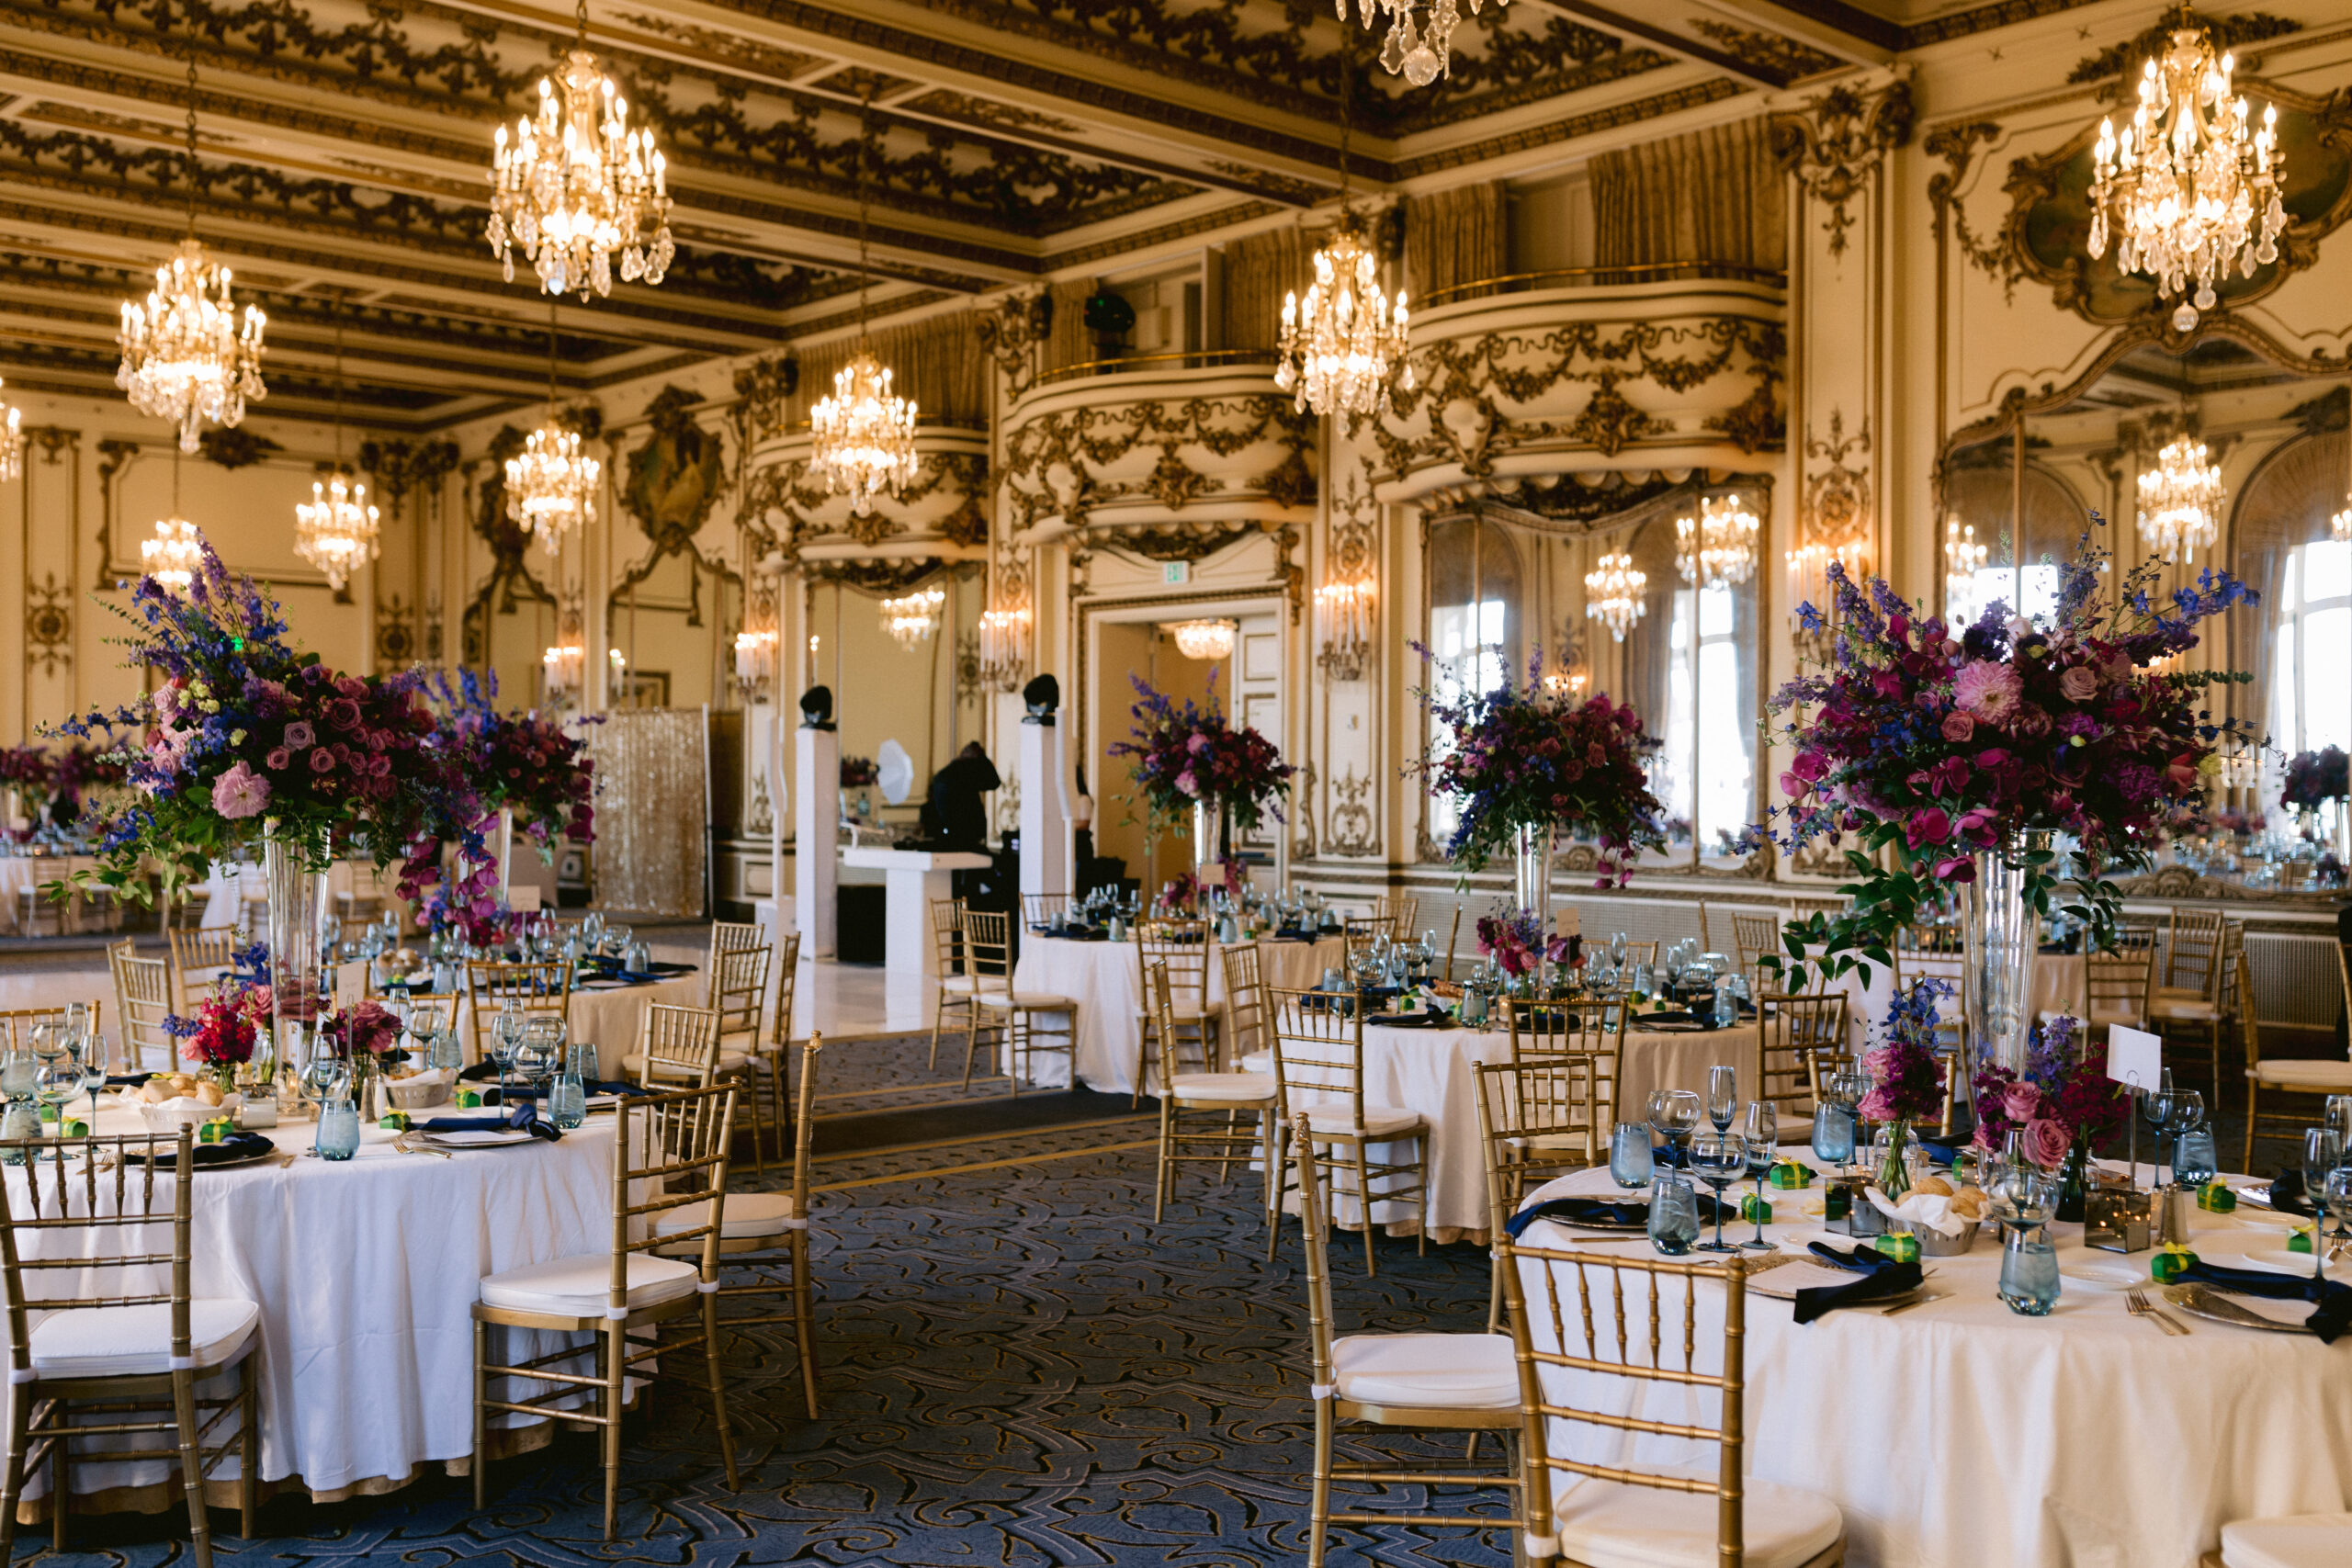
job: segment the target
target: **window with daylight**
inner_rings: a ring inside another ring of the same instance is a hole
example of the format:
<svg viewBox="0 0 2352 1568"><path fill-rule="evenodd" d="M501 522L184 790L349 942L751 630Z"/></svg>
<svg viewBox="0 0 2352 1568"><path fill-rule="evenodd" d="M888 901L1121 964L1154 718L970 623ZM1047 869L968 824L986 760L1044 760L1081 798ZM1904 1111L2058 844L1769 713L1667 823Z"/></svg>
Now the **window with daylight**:
<svg viewBox="0 0 2352 1568"><path fill-rule="evenodd" d="M1428 691L1440 699L1494 691L1514 678L1521 666L1521 577L1517 550L1500 527L1475 517L1437 524L1429 530L1426 578L1430 585ZM1428 802L1430 837L1442 844L1459 822L1455 797L1431 795ZM1448 739L1434 720L1428 720L1430 754L1441 755Z"/></svg>
<svg viewBox="0 0 2352 1568"><path fill-rule="evenodd" d="M1727 852L1723 838L1736 839L1756 815L1753 783L1756 734L1755 592L1753 582L1735 587L1718 584L1702 591L1685 586L1672 595L1665 723L1655 732L1664 743L1652 768L1652 786L1669 818L1695 825L1697 841L1703 855ZM1694 809L1693 777L1699 780Z"/></svg>
<svg viewBox="0 0 2352 1568"><path fill-rule="evenodd" d="M2287 756L2331 746L2352 747L2352 543L2317 539L2289 550L2272 610L2274 622L2268 724L2272 745ZM2281 782L2275 756L2266 770L2264 800L2275 811Z"/></svg>

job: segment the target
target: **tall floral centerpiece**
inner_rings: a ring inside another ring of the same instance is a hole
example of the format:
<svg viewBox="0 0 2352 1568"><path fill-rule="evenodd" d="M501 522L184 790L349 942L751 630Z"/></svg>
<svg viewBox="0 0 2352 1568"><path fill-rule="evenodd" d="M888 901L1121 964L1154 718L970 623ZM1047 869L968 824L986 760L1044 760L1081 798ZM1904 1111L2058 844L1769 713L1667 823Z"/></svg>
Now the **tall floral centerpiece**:
<svg viewBox="0 0 2352 1568"><path fill-rule="evenodd" d="M1658 748L1630 705L1614 704L1603 694L1582 699L1543 686L1540 656L1531 662L1525 686L1506 682L1491 691L1442 699L1423 695L1444 735L1443 744L1412 763L1431 794L1450 794L1460 802L1460 815L1447 851L1464 874L1480 870L1498 852L1515 856L1517 907L1533 915L1539 930L1549 931L1551 860L1555 836L1564 829L1591 836L1600 848L1598 887L1624 886L1640 848L1663 845L1662 807L1648 788L1646 757Z"/></svg>
<svg viewBox="0 0 2352 1568"><path fill-rule="evenodd" d="M2334 850L2339 861L2352 865L2352 760L2342 748L2332 746L2317 750L2306 750L2289 760L2284 768L2280 798L2281 805L2302 813L2307 826L2322 806L2333 801L2336 806Z"/></svg>
<svg viewBox="0 0 2352 1568"><path fill-rule="evenodd" d="M2061 567L2057 610L2047 623L2014 615L1997 601L1969 626L1950 626L1903 600L1882 580L1858 584L1832 563L1833 614L1801 605L1804 628L1833 633L1827 663L1802 671L1770 704L1792 758L1781 777L1784 848L1849 833L1849 912L1788 925L1784 970L1802 989L1810 970L1830 977L1860 965L1890 964L1894 936L1930 897L1957 884L1965 897L1964 1008L1977 1058L2018 1069L2030 1016L2028 984L2041 920L2063 887L2101 946L2110 942L2120 899L2110 875L2146 867L2161 833L2201 821L2221 742L2243 732L2199 705L2209 684L2246 680L2242 674L2151 669L2197 646L2199 623L2254 596L2228 574L2206 571L2196 585L2160 595L2158 562L2133 570L2109 600L2099 590L2108 558L2086 532L2075 558Z"/></svg>
<svg viewBox="0 0 2352 1568"><path fill-rule="evenodd" d="M400 896L413 900L441 880L440 841L459 842L463 889L476 894L495 874L482 839L486 810L460 759L442 743L421 671L367 678L337 674L291 645L280 609L247 579L232 579L208 544L184 598L142 577L131 596L130 662L151 673L157 686L132 706L71 720L61 728L82 739L108 728L141 738L114 757L126 767L129 789L98 813L98 865L74 878L143 902L151 897L144 866L157 865L167 898L209 874L213 863L261 856L269 886L271 995L283 1048L285 1026L313 1017L319 994L320 880L338 854L366 854L380 867L400 863Z"/></svg>
<svg viewBox="0 0 2352 1568"><path fill-rule="evenodd" d="M1295 770L1281 761L1273 743L1252 727L1230 725L1216 696L1216 671L1211 670L1205 706L1186 700L1181 707L1140 678L1130 677L1138 694L1130 739L1111 746L1110 754L1131 759L1129 775L1154 832L1166 830L1190 814L1196 863L1221 863L1228 890L1238 883L1238 864L1230 846L1233 833L1252 831L1270 811L1279 818L1278 803Z"/></svg>
<svg viewBox="0 0 2352 1568"><path fill-rule="evenodd" d="M594 775L583 739L567 731L561 719L532 710L501 713L495 705L496 682L467 671L436 679L435 689L443 705L442 743L462 766L486 808L497 814L498 894L505 895L514 831L519 829L547 864L554 862L559 842L566 839L583 844L593 841ZM449 912L470 929L496 911L458 908Z"/></svg>
<svg viewBox="0 0 2352 1568"><path fill-rule="evenodd" d="M1951 991L1945 982L1928 976L1897 992L1883 1021L1880 1043L1864 1054L1863 1066L1872 1085L1857 1108L1861 1120L1888 1127L1887 1151L1875 1174L1875 1184L1891 1198L1899 1199L1910 1189L1905 1153L1915 1125L1941 1111L1945 1070L1938 1063L1935 1047L1939 998Z"/></svg>

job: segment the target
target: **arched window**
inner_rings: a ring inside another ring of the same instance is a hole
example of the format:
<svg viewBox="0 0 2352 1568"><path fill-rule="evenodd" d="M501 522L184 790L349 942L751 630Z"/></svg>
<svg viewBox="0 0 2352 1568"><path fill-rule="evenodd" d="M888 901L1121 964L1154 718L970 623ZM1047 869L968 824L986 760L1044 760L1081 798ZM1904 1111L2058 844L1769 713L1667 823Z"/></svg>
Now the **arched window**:
<svg viewBox="0 0 2352 1568"><path fill-rule="evenodd" d="M1425 559L1428 603L1429 690L1439 697L1493 691L1519 675L1524 658L1521 573L1518 552L1502 526L1476 514L1437 522L1428 529ZM1457 805L1451 796L1431 796L1429 805L1429 833L1439 843L1451 835L1458 820ZM1430 755L1439 754L1446 739L1432 719L1429 740Z"/></svg>
<svg viewBox="0 0 2352 1568"><path fill-rule="evenodd" d="M2053 615L2058 591L2058 562L2073 558L2080 537L2088 525L2088 508L2063 479L2029 462L2022 476L2025 523L2021 533L2015 525L2018 483L2007 441L1973 450L1956 460L1945 482L1946 516L1973 530L1974 542L1984 549L1984 563L1972 572L1954 573L1945 562L1945 614L1948 621L1971 622L1996 600L2028 616Z"/></svg>
<svg viewBox="0 0 2352 1568"><path fill-rule="evenodd" d="M2239 715L2264 723L2276 748L2286 754L2352 743L2352 544L2331 538L2330 515L2346 502L2347 435L2340 430L2290 439L2261 463L2239 497L2232 518L2231 568L2261 595L2261 611L2230 616L2232 664L2254 673L2253 690L2236 694ZM2259 789L2265 808L2275 808L2280 782L2273 761Z"/></svg>

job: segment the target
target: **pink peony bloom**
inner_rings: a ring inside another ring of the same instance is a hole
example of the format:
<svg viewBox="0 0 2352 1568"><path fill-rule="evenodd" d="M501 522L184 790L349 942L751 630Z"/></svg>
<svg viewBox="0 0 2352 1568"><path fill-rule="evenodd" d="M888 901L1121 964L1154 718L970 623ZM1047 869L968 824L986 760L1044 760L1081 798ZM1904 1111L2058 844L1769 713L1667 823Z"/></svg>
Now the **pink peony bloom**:
<svg viewBox="0 0 2352 1568"><path fill-rule="evenodd" d="M2016 707L2021 690L2021 682L2015 669L2007 663L1978 660L1963 665L1956 676L1954 694L1957 706L1985 722L1997 723Z"/></svg>
<svg viewBox="0 0 2352 1568"><path fill-rule="evenodd" d="M2097 674L2090 667L2078 665L2068 669L2062 673L2059 683L2061 694L2069 701L2079 705L2092 701L2098 695L2098 682Z"/></svg>
<svg viewBox="0 0 2352 1568"><path fill-rule="evenodd" d="M2024 1125L2022 1144L2027 1158L2046 1168L2054 1168L2064 1161L2073 1140L2071 1132L2064 1123L2049 1119L2035 1119Z"/></svg>
<svg viewBox="0 0 2352 1568"><path fill-rule="evenodd" d="M212 792L213 806L223 817L233 820L252 818L265 809L270 798L270 787L266 780L253 773L248 764L242 760L216 781Z"/></svg>

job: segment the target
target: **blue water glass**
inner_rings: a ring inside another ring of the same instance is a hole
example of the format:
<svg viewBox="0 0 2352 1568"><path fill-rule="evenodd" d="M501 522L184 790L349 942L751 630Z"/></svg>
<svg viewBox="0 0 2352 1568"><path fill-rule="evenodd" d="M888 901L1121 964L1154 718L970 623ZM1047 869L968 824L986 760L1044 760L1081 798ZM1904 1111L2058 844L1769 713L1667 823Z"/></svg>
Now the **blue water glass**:
<svg viewBox="0 0 2352 1568"><path fill-rule="evenodd" d="M584 1085L576 1071L567 1070L559 1076L548 1091L547 1107L548 1117L560 1130L569 1131L577 1128L584 1122L586 1112L586 1096Z"/></svg>
<svg viewBox="0 0 2352 1568"><path fill-rule="evenodd" d="M42 1134L40 1117L38 1109L29 1099L12 1099L0 1115L0 1141L17 1143L40 1138ZM26 1164L26 1156L20 1151L11 1151L6 1157L7 1164L20 1166Z"/></svg>
<svg viewBox="0 0 2352 1568"><path fill-rule="evenodd" d="M1838 1105L1824 1104L1817 1107L1813 1119L1811 1147L1815 1156L1826 1167L1836 1168L1848 1164L1853 1156L1855 1129L1852 1112Z"/></svg>
<svg viewBox="0 0 2352 1568"><path fill-rule="evenodd" d="M2012 1311L2025 1315L2041 1316L2051 1314L2060 1296L2060 1275L2056 1250L2044 1225L2007 1226L1997 1292Z"/></svg>
<svg viewBox="0 0 2352 1568"><path fill-rule="evenodd" d="M1659 1175L1652 1183L1647 1235L1657 1251L1675 1258L1690 1253L1701 1232L1694 1187L1672 1176Z"/></svg>
<svg viewBox="0 0 2352 1568"><path fill-rule="evenodd" d="M2184 1186L2197 1189L2212 1180L2218 1173L2218 1159L2213 1133L2210 1123L2180 1133L2174 1148L2175 1179Z"/></svg>
<svg viewBox="0 0 2352 1568"><path fill-rule="evenodd" d="M1653 1179L1655 1165L1650 1129L1645 1122L1619 1121L1615 1125L1611 1142L1610 1168L1612 1179L1621 1189L1634 1190L1648 1185Z"/></svg>
<svg viewBox="0 0 2352 1568"><path fill-rule="evenodd" d="M360 1143L357 1106L349 1099L336 1099L329 1101L321 1108L317 1131L317 1152L323 1158L339 1161L351 1159L356 1154Z"/></svg>

